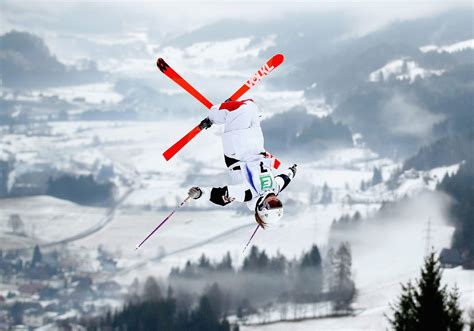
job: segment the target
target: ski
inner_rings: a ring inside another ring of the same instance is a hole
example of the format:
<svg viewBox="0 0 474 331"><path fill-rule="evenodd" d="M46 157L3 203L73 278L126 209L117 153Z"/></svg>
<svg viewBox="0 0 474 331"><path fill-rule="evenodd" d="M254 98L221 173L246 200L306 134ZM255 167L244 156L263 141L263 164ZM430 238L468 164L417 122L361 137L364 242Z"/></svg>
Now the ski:
<svg viewBox="0 0 474 331"><path fill-rule="evenodd" d="M267 61L265 65L260 68L255 74L240 87L229 99L236 101L249 90L255 86L259 82L272 71L280 65L284 60L284 56L281 54L277 54Z"/></svg>
<svg viewBox="0 0 474 331"><path fill-rule="evenodd" d="M202 131L198 124L196 127L195 127L179 140L164 152L163 156L167 162L168 161L175 155L188 143L198 134Z"/></svg>
<svg viewBox="0 0 474 331"><path fill-rule="evenodd" d="M283 54L276 54L270 59L249 79L227 100L237 100L283 62L284 58ZM208 110L213 104L186 81L169 66L163 59L159 58L157 62L157 65L160 71L164 73L204 105ZM169 148L163 153L164 158L168 161L182 149L189 142L203 130L197 125L182 138Z"/></svg>
<svg viewBox="0 0 474 331"><path fill-rule="evenodd" d="M159 225L155 227L153 231L149 233L141 243L137 245L135 249L138 250L154 233L165 223L170 219L172 215L188 201L191 197L189 196L184 200L167 216Z"/></svg>
<svg viewBox="0 0 474 331"><path fill-rule="evenodd" d="M196 99L200 102L207 108L211 108L213 104L205 97L199 92L183 78L165 62L163 58L158 58L157 62L157 66L159 70L185 90L189 93Z"/></svg>

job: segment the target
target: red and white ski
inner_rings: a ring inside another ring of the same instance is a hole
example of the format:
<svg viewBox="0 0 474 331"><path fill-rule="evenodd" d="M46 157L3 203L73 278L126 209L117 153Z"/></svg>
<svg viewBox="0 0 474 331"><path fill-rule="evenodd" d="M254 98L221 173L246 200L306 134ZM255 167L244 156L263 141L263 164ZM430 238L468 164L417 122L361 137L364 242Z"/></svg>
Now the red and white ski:
<svg viewBox="0 0 474 331"><path fill-rule="evenodd" d="M237 100L283 62L284 58L283 54L276 54L270 59L228 99L232 100ZM208 110L213 104L177 73L160 57L157 61L157 65L160 71L174 81L204 105ZM163 153L164 158L168 161L175 155L188 143L203 130L197 125L183 137ZM279 161L277 159L274 165L279 165Z"/></svg>
<svg viewBox="0 0 474 331"><path fill-rule="evenodd" d="M162 58L158 58L157 65L158 69L190 94L199 101L207 108L211 108L213 104L205 97L192 86L165 62Z"/></svg>

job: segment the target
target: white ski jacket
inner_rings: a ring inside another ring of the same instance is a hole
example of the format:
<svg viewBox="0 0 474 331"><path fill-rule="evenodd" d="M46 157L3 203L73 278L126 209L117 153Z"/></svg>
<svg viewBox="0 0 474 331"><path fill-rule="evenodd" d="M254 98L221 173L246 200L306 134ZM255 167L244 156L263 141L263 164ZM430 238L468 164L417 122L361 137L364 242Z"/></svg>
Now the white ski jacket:
<svg viewBox="0 0 474 331"><path fill-rule="evenodd" d="M251 98L240 101L231 101L213 106L209 111L209 119L216 124L225 124L224 133L222 138L224 154L231 158L246 162L261 159L260 153L265 152L263 134L260 126L260 122L258 114L258 108Z"/></svg>

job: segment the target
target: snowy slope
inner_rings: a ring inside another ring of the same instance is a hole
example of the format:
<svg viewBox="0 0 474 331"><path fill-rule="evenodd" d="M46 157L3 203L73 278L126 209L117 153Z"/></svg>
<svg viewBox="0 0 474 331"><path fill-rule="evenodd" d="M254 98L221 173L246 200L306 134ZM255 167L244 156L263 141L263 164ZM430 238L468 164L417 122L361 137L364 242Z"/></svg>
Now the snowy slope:
<svg viewBox="0 0 474 331"><path fill-rule="evenodd" d="M428 45L420 47L420 51L424 53L436 51L436 52L440 53L444 52L453 53L461 51L470 49L474 49L474 39L471 39L459 42L448 45L439 46L435 45Z"/></svg>
<svg viewBox="0 0 474 331"><path fill-rule="evenodd" d="M432 195L422 195L414 201L412 206L400 214L396 222L384 221L389 223L384 227L370 226L364 228L364 234L355 233L352 241L353 263L353 271L358 290L358 294L353 306L356 312L355 316L340 318L327 318L294 323L280 323L264 326L241 327L242 330L345 330L384 330L388 328L388 324L384 314L390 314L389 304L395 302L400 292L400 284L419 277L419 271L427 244L439 252L441 248L449 245L453 228L446 224L446 205L442 196ZM461 294L460 300L467 320L467 308L474 308L474 271L458 268L444 270L443 281L449 287L458 286ZM424 238L427 228L427 217L431 217L431 234L429 244ZM425 212L428 207L431 213Z"/></svg>
<svg viewBox="0 0 474 331"><path fill-rule="evenodd" d="M427 69L420 67L418 63L407 58L405 59L400 59L394 60L388 63L382 67L374 71L369 74L369 82L377 82L381 80L386 80L393 76L399 80L408 80L411 84L417 77L422 78L428 77L434 75L440 75L445 71L441 70Z"/></svg>
<svg viewBox="0 0 474 331"><path fill-rule="evenodd" d="M1 138L9 141L8 146L16 151L24 167L29 167L38 157L49 158L64 169L75 170L94 167L96 163L112 163L124 180L119 182L121 192L131 188L133 192L118 211L116 217L104 228L90 236L75 242L73 246L92 253L100 245L118 254L121 271L115 274L115 279L124 284L130 284L135 277L158 276L165 278L172 267L181 266L189 259L195 260L203 253L215 260L220 260L228 250L235 264L239 265L246 255L241 252L255 225L252 214L245 207L223 208L211 205L205 201L192 201L172 218L142 249L135 251L135 246L185 195L190 185L215 185L225 183L228 178L223 166L220 136L222 128L214 127L201 134L168 163L161 156L161 152L199 121L197 117L179 121L120 123L101 122L53 123L51 136L35 137L7 135ZM401 176L397 190L390 192L383 183L370 188L364 192L359 191L359 182L370 180L374 166L381 168L385 180L397 165L388 159L379 158L376 154L361 146L327 153L322 159L300 164L296 179L281 195L287 207L281 225L257 233L254 243L272 255L279 251L289 257L297 257L314 243L322 248L326 247L331 222L344 214L352 214L358 211L363 215L372 215L384 200L390 200L432 189L444 174L457 171L458 165L440 168L427 172L408 171ZM382 234L375 227L369 237L354 237L353 251L355 279L360 291L355 307L359 313L356 317L302 322L297 324L282 323L264 327L243 327L244 330L284 330L291 328L304 330L340 328L377 330L386 323L383 314L399 292L399 283L416 276L423 257L425 245L423 234L428 217L433 220L433 245L438 249L449 245L452 228L446 226L448 201L438 196L432 199L417 200L397 225L384 228ZM42 231L35 236L43 242L55 241L65 235L63 224L75 223L69 232L86 230L101 221L106 210L79 206L47 197L0 200L3 205L0 222L2 232L6 230L6 218L11 213L21 211L31 230L33 224ZM456 279L463 295L462 300L465 307L474 305L468 294L472 287L472 273L461 270L446 271L446 280L452 285ZM320 189L326 183L333 191L333 201L325 206L310 201L313 188ZM14 245L31 244L32 238L25 238L16 240ZM293 161L282 159L284 168ZM84 144L94 144L92 149L84 148ZM354 201L348 204L347 196Z"/></svg>
<svg viewBox="0 0 474 331"><path fill-rule="evenodd" d="M0 232L6 233L2 239L0 248L6 248L23 247L26 240L28 247L36 240L43 243L60 240L88 229L104 217L104 210L100 208L85 207L66 201L47 196L38 196L34 197L29 197L9 199L0 199ZM16 214L20 216L24 224L23 232L28 236L26 237L7 234L11 230L8 224L8 220L11 214Z"/></svg>

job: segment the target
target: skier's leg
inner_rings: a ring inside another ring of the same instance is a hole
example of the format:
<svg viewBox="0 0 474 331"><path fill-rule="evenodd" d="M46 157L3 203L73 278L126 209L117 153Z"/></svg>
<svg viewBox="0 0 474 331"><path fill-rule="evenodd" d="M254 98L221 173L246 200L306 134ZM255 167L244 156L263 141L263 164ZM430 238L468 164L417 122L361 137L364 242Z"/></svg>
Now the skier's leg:
<svg viewBox="0 0 474 331"><path fill-rule="evenodd" d="M242 177L241 170L240 161L236 159L224 155L225 162L228 170L229 172L229 176L231 180L231 184L236 185L236 184L240 184L244 182Z"/></svg>

